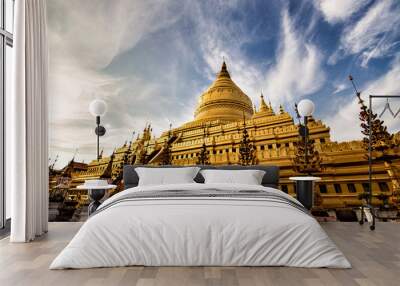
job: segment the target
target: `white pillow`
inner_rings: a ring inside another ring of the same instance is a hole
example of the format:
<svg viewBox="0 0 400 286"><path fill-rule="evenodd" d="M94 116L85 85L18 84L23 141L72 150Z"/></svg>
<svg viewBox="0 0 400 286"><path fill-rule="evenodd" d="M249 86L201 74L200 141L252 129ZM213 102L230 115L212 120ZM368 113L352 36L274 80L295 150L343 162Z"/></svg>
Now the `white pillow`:
<svg viewBox="0 0 400 286"><path fill-rule="evenodd" d="M154 168L138 167L134 169L138 173L139 179L138 186L157 185L174 184L195 183L194 179L201 168L197 167L172 168Z"/></svg>
<svg viewBox="0 0 400 286"><path fill-rule="evenodd" d="M264 176L266 172L261 170L223 170L208 169L200 171L205 180L205 184L214 183L225 183L242 184L257 185L261 185Z"/></svg>

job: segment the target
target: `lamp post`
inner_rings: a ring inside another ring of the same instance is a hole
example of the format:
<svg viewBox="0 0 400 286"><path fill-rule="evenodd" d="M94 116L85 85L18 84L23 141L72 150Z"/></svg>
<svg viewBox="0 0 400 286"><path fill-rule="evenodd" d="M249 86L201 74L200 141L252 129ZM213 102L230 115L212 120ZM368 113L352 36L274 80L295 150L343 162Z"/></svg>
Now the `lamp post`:
<svg viewBox="0 0 400 286"><path fill-rule="evenodd" d="M315 109L315 105L314 104L311 100L307 99L302 99L299 103L297 107L299 115L303 117L304 117L304 123L303 127L300 127L300 134L304 139L304 143L305 151L304 156L305 156L304 160L307 165L309 161L308 156L308 135L309 137L308 130L308 125L307 127L308 121L308 117L312 116L313 113Z"/></svg>
<svg viewBox="0 0 400 286"><path fill-rule="evenodd" d="M97 127L95 129L95 133L97 136L97 160L101 159L100 158L99 149L99 137L105 135L106 131L104 127L100 125L100 117L104 115L105 114L107 110L107 106L105 101L98 99L96 99L91 102L89 106L89 110L92 115L96 118L96 123Z"/></svg>
<svg viewBox="0 0 400 286"><path fill-rule="evenodd" d="M309 172L309 176L305 176L291 177L288 179L295 181L296 185L296 195L298 200L309 210L313 207L314 195L314 182L321 179L320 178L311 176ZM296 107L297 112L299 117L304 117L304 125L300 125L299 132L304 141L304 163L307 169L309 162L309 149L308 144L309 140L308 119L313 113L315 109L315 105L311 100L307 99L302 99Z"/></svg>
<svg viewBox="0 0 400 286"><path fill-rule="evenodd" d="M91 199L91 203L89 204L88 209L89 216L96 211L96 210L101 203L100 201L104 196L107 189L116 187L112 185L108 185L107 181L100 178L97 180L87 180L84 185L78 186L78 189L87 189L89 195ZM100 157L99 146L99 137L105 135L106 131L104 127L100 125L101 120L99 119L107 112L107 106L105 101L99 99L95 99L90 103L89 107L89 111L96 119L96 124L95 133L97 136L97 160L99 161Z"/></svg>

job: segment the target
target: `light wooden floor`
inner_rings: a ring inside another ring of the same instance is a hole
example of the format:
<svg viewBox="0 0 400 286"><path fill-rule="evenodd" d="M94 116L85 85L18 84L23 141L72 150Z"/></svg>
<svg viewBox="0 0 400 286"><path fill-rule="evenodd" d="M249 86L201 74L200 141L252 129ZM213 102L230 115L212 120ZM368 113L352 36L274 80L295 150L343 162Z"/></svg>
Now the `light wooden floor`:
<svg viewBox="0 0 400 286"><path fill-rule="evenodd" d="M375 232L371 232L366 225L360 226L356 223L323 223L324 228L354 266L351 270L328 269L306 269L282 267L135 267L92 269L86 270L48 270L48 266L54 258L68 242L80 227L82 223L50 223L50 231L46 236L32 243L26 244L10 244L7 238L0 241L0 286L35 285L66 285L70 286L79 285L133 285L142 286L165 285L169 286L190 285L225 285L229 286L240 285L258 286L265 285L380 285L385 286L400 285L400 223L379 223Z"/></svg>

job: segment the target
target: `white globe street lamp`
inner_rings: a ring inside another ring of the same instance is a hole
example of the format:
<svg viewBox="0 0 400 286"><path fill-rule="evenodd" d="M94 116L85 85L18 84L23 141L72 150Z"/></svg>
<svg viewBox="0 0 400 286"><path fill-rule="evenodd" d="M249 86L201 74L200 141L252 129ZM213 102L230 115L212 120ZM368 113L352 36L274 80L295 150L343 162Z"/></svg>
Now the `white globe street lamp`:
<svg viewBox="0 0 400 286"><path fill-rule="evenodd" d="M90 113L95 117L99 116L103 116L106 113L107 109L107 105L105 101L103 100L97 99L95 100L94 100L90 103L89 108Z"/></svg>
<svg viewBox="0 0 400 286"><path fill-rule="evenodd" d="M104 115L106 113L107 109L107 105L105 101L104 100L96 99L91 102L89 106L89 111L95 118L96 116L96 123L97 127L95 129L95 133L97 136L97 160L101 159L100 158L99 149L99 137L105 135L106 131L104 127L100 125L100 117Z"/></svg>
<svg viewBox="0 0 400 286"><path fill-rule="evenodd" d="M304 117L308 117L312 115L315 109L315 105L314 104L311 100L307 99L304 99L300 101L297 108L298 108L299 115Z"/></svg>
<svg viewBox="0 0 400 286"><path fill-rule="evenodd" d="M313 113L315 109L315 105L314 104L311 100L307 99L302 99L298 104L296 108L297 108L298 115L304 117L304 125L300 127L300 131L299 129L300 134L303 138L305 145L305 155L304 153L305 159L305 163L308 164L308 151L307 147L309 139L309 132L307 124L308 124L308 117L312 116Z"/></svg>

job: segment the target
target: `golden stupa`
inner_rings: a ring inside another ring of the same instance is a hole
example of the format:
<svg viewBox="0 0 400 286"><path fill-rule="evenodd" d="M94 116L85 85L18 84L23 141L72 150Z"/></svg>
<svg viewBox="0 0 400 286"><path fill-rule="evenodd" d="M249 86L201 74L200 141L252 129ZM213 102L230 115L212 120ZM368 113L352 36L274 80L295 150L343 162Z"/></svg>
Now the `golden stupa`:
<svg viewBox="0 0 400 286"><path fill-rule="evenodd" d="M248 96L233 82L227 69L225 61L224 60L221 70L218 74L216 79L202 95L200 96L198 105L195 111L195 121L207 122L208 121L218 120L222 122L242 121L244 117L249 120L253 114L252 102Z"/></svg>

